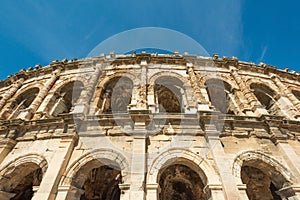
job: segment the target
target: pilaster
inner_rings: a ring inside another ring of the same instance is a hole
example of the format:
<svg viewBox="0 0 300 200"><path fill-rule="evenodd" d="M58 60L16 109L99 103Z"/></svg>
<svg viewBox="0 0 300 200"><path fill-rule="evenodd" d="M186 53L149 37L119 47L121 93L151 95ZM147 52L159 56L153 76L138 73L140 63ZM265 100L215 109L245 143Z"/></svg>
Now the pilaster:
<svg viewBox="0 0 300 200"><path fill-rule="evenodd" d="M72 152L75 144L78 138L78 136L74 134L75 135L70 135L67 137L62 137L58 148L53 154L53 156L50 163L49 162L48 168L43 178L39 188L35 195L34 194L33 200L38 200L43 199L54 200L56 196L57 192L56 189L58 186L58 184L62 174L66 167L67 163L68 162Z"/></svg>

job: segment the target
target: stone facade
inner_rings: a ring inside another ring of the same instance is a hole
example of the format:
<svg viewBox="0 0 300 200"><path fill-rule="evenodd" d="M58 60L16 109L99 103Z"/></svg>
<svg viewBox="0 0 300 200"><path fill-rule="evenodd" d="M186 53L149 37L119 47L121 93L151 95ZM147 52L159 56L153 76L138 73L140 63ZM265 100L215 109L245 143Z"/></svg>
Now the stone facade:
<svg viewBox="0 0 300 200"><path fill-rule="evenodd" d="M281 70L263 63L257 64L239 61L237 58L205 57L174 53L174 55L148 54L144 52L139 54L99 56L91 58L55 61L44 67L39 66L21 71L0 82L0 200L12 199L57 200L71 199L86 200L135 200L139 199L150 200L194 200L199 199L228 200L243 199L255 200L284 199L300 199L300 75L287 69Z"/></svg>

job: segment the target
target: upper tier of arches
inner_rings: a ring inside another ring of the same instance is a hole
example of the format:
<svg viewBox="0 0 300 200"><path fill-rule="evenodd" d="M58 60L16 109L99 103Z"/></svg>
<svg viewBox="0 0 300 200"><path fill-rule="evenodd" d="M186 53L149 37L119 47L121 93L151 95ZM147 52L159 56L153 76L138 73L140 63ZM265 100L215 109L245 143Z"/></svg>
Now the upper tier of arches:
<svg viewBox="0 0 300 200"><path fill-rule="evenodd" d="M148 109L153 113L160 113L179 114L196 112L200 104L206 104L210 110L226 115L244 115L259 116L263 114L283 116L289 119L296 119L300 110L300 83L292 80L284 80L280 77L274 78L276 74L269 77L264 74L259 75L250 71L248 75L244 68L241 72L231 68L224 68L220 71L219 66L215 67L215 71L207 70L196 65L190 72L191 65L174 64L162 64L156 67L150 64L144 72L142 65L117 66L109 65L102 67L96 72L97 65L85 72L75 69L56 74L52 74L50 79L43 79L42 76L38 79L24 82L17 87L13 85L9 86L4 90L0 90L0 119L9 120L18 118L29 119L50 118L75 113L75 106L81 104L88 107L86 114L97 115L102 114L127 113L131 109L136 109L144 105L143 109ZM30 115L23 114L27 112L34 112ZM49 80L54 81L49 84Z"/></svg>

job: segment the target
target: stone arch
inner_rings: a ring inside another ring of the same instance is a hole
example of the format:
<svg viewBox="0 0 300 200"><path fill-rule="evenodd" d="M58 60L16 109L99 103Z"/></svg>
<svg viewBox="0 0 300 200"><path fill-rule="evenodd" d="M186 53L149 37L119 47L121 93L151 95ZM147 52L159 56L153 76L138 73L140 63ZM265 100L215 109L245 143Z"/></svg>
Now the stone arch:
<svg viewBox="0 0 300 200"><path fill-rule="evenodd" d="M113 75L104 77L98 84L98 88L95 93L95 98L96 110L96 114L105 113L109 114L113 112L127 112L127 108L131 102L132 97L132 93L134 85L138 85L140 81L138 81L134 75L130 73L118 73ZM114 101L111 101L111 98L114 98Z"/></svg>
<svg viewBox="0 0 300 200"><path fill-rule="evenodd" d="M175 113L179 113L184 112L186 107L188 107L188 103L187 98L186 91L192 89L190 85L188 85L189 81L179 74L172 72L159 72L150 77L149 82L149 90L148 95L153 95L153 102L148 103L156 105L156 111L160 112Z"/></svg>
<svg viewBox="0 0 300 200"><path fill-rule="evenodd" d="M216 74L205 73L202 75L205 80L206 81L210 79L217 79L221 80L226 83L230 85L232 91L233 90L238 90L239 88L238 84L232 79L231 75L222 73L220 74L218 73Z"/></svg>
<svg viewBox="0 0 300 200"><path fill-rule="evenodd" d="M122 173L122 177L126 180L129 170L129 164L126 158L120 153L114 150L110 149L98 149L93 151L92 151L83 155L75 161L70 166L63 177L61 183L61 185L70 185L72 182L72 178L73 180L76 175L76 173L86 165L91 162L95 160L99 160L103 165L112 165L116 166L120 168Z"/></svg>
<svg viewBox="0 0 300 200"><path fill-rule="evenodd" d="M270 114L279 114L280 116L280 108L277 104L278 97L276 92L272 88L265 84L259 83L251 83L250 88L253 92L257 99L260 103L269 113Z"/></svg>
<svg viewBox="0 0 300 200"><path fill-rule="evenodd" d="M49 116L57 116L60 114L66 113L70 113L71 112L73 107L77 102L81 94L84 89L84 83L76 78L71 78L66 80L55 86L56 87L51 90L55 91L51 97L48 101L46 108L44 112Z"/></svg>
<svg viewBox="0 0 300 200"><path fill-rule="evenodd" d="M147 183L155 183L157 182L158 174L160 169L171 164L175 161L178 160L179 162L183 162L187 161L186 164L193 169L198 171L201 170L200 173L201 173L200 177L204 179L206 183L207 184L211 182L217 182L209 175L213 175L212 176L217 173L215 171L206 160L198 155L188 150L184 149L180 149L174 148L175 149L170 149L160 154L155 158L150 166L148 175L147 176Z"/></svg>
<svg viewBox="0 0 300 200"><path fill-rule="evenodd" d="M153 162L150 168L149 172L147 176L147 184L157 184L161 185L163 180L160 180L166 176L166 172L170 171L178 171L187 170L196 177L197 177L199 183L202 189L198 191L198 195L200 194L205 195L207 199L211 196L210 192L207 186L209 182L214 182L217 180L213 180L208 176L214 176L215 172L205 160L198 155L188 150L178 149L171 149L167 151L160 154ZM189 186L193 185L188 180L182 179L177 179L176 176L174 180L178 186L188 184ZM202 193L205 190L206 195ZM179 183L182 181L182 184ZM156 195L159 196L159 194Z"/></svg>
<svg viewBox="0 0 300 200"><path fill-rule="evenodd" d="M55 93L55 92L60 90L62 87L71 82L75 82L77 81L82 83L84 87L86 84L85 85L86 80L85 82L84 78L73 76L70 77L64 78L65 79L60 79L57 81L56 82L52 88L51 87L50 93Z"/></svg>
<svg viewBox="0 0 300 200"><path fill-rule="evenodd" d="M1 167L0 172L0 189L1 192L0 196L4 194L5 196L10 198L17 199L21 198L25 200L30 199L33 195L33 186L39 186L42 180L42 178L46 171L48 167L47 161L43 156L36 154L28 154L19 157L9 162Z"/></svg>
<svg viewBox="0 0 300 200"><path fill-rule="evenodd" d="M40 89L41 91L42 86L41 84L37 84L35 85L31 84L26 86L25 87L20 89L8 102L7 106L3 115L5 119L6 118L13 119L17 118L21 111L27 109L32 103L39 93Z"/></svg>
<svg viewBox="0 0 300 200"><path fill-rule="evenodd" d="M157 79L161 78L162 77L173 77L178 79L181 83L183 86L183 84L188 82L188 79L180 74L175 72L165 71L160 71L162 72L158 72L154 74L150 77L148 81L149 85L154 85Z"/></svg>
<svg viewBox="0 0 300 200"><path fill-rule="evenodd" d="M238 114L239 112L238 107L233 93L234 87L222 78L208 78L205 83L207 92L211 103L215 108L217 110L224 114Z"/></svg>
<svg viewBox="0 0 300 200"><path fill-rule="evenodd" d="M274 82L268 82L268 81L253 77L250 78L246 80L246 85L256 84L268 86L267 87L276 94L279 94L278 89L273 83Z"/></svg>
<svg viewBox="0 0 300 200"><path fill-rule="evenodd" d="M129 171L129 165L126 158L120 153L114 150L106 149L98 149L82 156L74 162L66 172L61 181L61 185L65 186L69 186L68 194L66 199L80 199L84 196L89 199L95 195L106 199L109 195L110 199L119 199L121 194L119 184L127 180L127 175Z"/></svg>
<svg viewBox="0 0 300 200"><path fill-rule="evenodd" d="M139 84L138 78L133 73L129 72L123 73L125 72L118 72L120 73L115 73L111 75L102 74L103 78L102 80L101 77L97 85L98 90L99 89L104 87L112 78L117 77L125 77L129 79L135 84Z"/></svg>
<svg viewBox="0 0 300 200"><path fill-rule="evenodd" d="M269 195L270 198L279 199L294 196L294 191L288 187L293 184L294 178L289 169L284 166L275 159L268 155L262 152L258 151L246 151L241 153L234 159L233 168L233 175L240 178L243 183L247 185L247 194L249 198L256 199L262 199L258 196L265 196ZM260 185L257 187L255 186Z"/></svg>
<svg viewBox="0 0 300 200"><path fill-rule="evenodd" d="M294 96L300 101L300 89L298 88L294 88L296 89L292 89L291 91Z"/></svg>

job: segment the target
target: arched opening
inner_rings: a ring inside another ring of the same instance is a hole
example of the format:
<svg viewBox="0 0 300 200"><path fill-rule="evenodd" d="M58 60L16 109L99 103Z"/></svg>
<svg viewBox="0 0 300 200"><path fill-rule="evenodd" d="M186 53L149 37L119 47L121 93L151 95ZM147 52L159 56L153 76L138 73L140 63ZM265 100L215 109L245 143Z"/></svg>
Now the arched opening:
<svg viewBox="0 0 300 200"><path fill-rule="evenodd" d="M205 185L197 172L192 169L186 165L177 163L179 164L174 164L160 170L159 174L159 183L160 191L158 195L160 200L205 200L209 199L209 194L204 191Z"/></svg>
<svg viewBox="0 0 300 200"><path fill-rule="evenodd" d="M82 190L81 195L79 199L82 200L120 200L121 190L120 192L119 183L121 183L122 177L120 168L114 165L109 165L101 163L99 160L94 160L89 162L80 169L72 180L71 186L72 185ZM69 199L76 199L70 192L68 198Z"/></svg>
<svg viewBox="0 0 300 200"><path fill-rule="evenodd" d="M250 87L258 100L261 104L263 106L264 106L267 111L272 115L281 114L280 111L280 109L277 104L276 106L276 101L275 97L276 95L274 91L268 87L262 84L260 84L254 83L250 85Z"/></svg>
<svg viewBox="0 0 300 200"><path fill-rule="evenodd" d="M10 118L13 119L17 118L21 111L24 109L28 108L32 103L38 94L39 92L39 88L31 88L21 94L14 100L10 106L9 110L8 108L8 113L6 113L6 115L10 115Z"/></svg>
<svg viewBox="0 0 300 200"><path fill-rule="evenodd" d="M61 114L71 113L74 105L78 100L83 89L83 83L79 81L73 81L66 84L57 91L54 97L47 106L49 111L49 115L55 117Z"/></svg>
<svg viewBox="0 0 300 200"><path fill-rule="evenodd" d="M120 170L107 166L100 166L102 167L95 168L90 171L86 179L82 188L84 191L84 195L83 193L80 199L81 200L120 200L120 190L118 185L120 182L121 177L120 172L121 174Z"/></svg>
<svg viewBox="0 0 300 200"><path fill-rule="evenodd" d="M98 113L110 114L113 113L126 113L128 109L128 107L131 102L133 83L129 78L125 77L116 77L112 79L107 83L106 83L102 91L101 92L100 98L97 106L99 110Z"/></svg>
<svg viewBox="0 0 300 200"><path fill-rule="evenodd" d="M223 114L234 114L238 111L234 103L234 100L233 95L235 95L231 93L232 89L232 88L228 83L218 79L210 79L205 82L207 93L208 93L211 104L215 109Z"/></svg>
<svg viewBox="0 0 300 200"><path fill-rule="evenodd" d="M184 91L182 82L176 78L172 77L161 77L155 81L155 88L154 86L156 104L158 105L158 109L160 113L165 113L163 112L170 113L179 113L183 112L183 105L184 105L183 101Z"/></svg>
<svg viewBox="0 0 300 200"><path fill-rule="evenodd" d="M292 90L292 92L296 98L300 101L300 91L298 90Z"/></svg>
<svg viewBox="0 0 300 200"><path fill-rule="evenodd" d="M33 163L27 163L16 167L15 168L14 170L7 174L2 175L2 177L0 181L0 184L1 190L11 194L11 200L31 200L34 194L34 188L39 186L42 180L43 174L42 170L37 164Z"/></svg>
<svg viewBox="0 0 300 200"><path fill-rule="evenodd" d="M257 160L250 160L244 162L241 168L241 176L242 182L247 186L246 192L249 199L254 200L271 200L269 199L278 200L285 199L285 197L293 196L294 195L293 191L283 192L279 190L290 185L290 184L284 177L284 176L273 167L261 161Z"/></svg>

